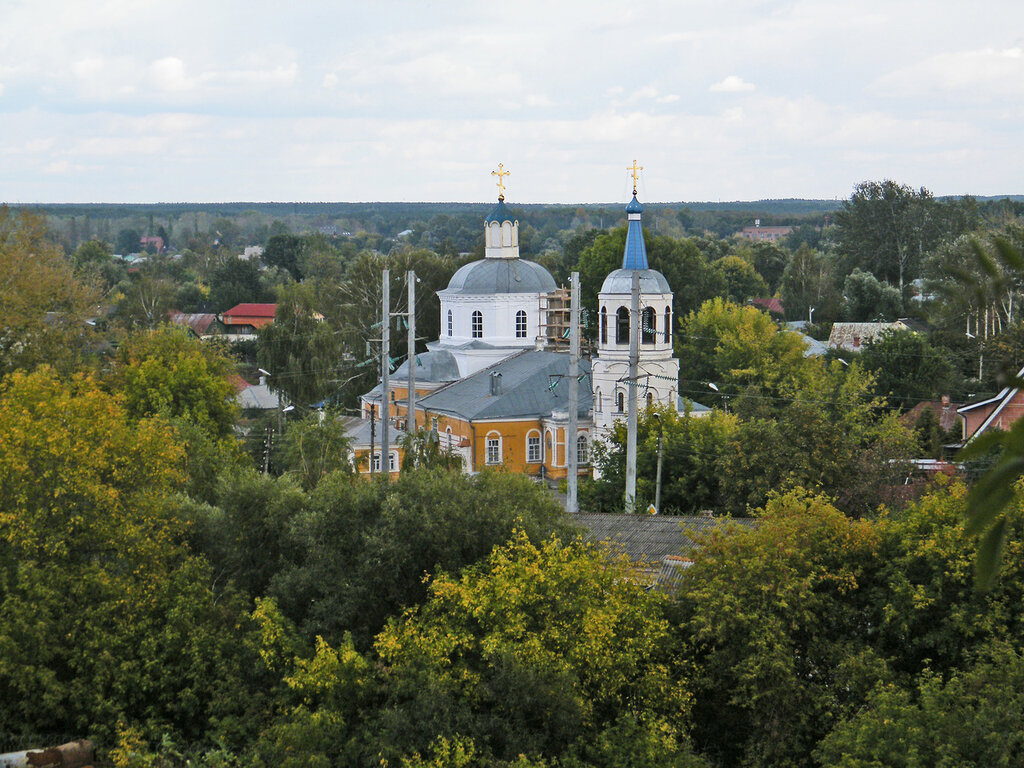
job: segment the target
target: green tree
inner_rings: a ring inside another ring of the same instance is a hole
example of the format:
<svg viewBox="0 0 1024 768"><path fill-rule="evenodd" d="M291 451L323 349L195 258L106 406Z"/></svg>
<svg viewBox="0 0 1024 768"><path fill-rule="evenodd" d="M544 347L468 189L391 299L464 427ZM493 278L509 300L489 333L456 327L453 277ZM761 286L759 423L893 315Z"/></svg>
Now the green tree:
<svg viewBox="0 0 1024 768"><path fill-rule="evenodd" d="M92 379L80 375L65 383L44 367L33 374L12 374L0 387L0 545L0 717L7 733L76 732L110 742L119 722L139 726L149 739L165 734L190 740L250 737L263 699L246 636L246 619L230 596L217 602L208 587L209 573L203 561L190 557L184 546L185 525L174 513L174 494L181 480L181 452L168 425L158 419L132 419L115 396L104 393Z"/></svg>
<svg viewBox="0 0 1024 768"><path fill-rule="evenodd" d="M210 294L209 301L216 312L225 312L240 303L249 302L263 302L272 298L262 280L259 267L254 260L244 260L233 256L222 261L210 272L208 281Z"/></svg>
<svg viewBox="0 0 1024 768"><path fill-rule="evenodd" d="M679 596L681 640L686 643L695 668L694 739L717 764L755 766L808 766L812 749L839 719L854 713L877 681L886 679L885 661L872 648L872 636L881 619L878 592L883 582L880 553L883 541L874 523L852 521L822 498L798 491L772 498L757 528L714 534L697 555Z"/></svg>
<svg viewBox="0 0 1024 768"><path fill-rule="evenodd" d="M353 469L349 456L351 443L346 436L345 421L332 412L313 412L299 421L291 421L284 435L281 455L284 471L295 476L304 489L309 490L315 487L324 477L333 472L351 473Z"/></svg>
<svg viewBox="0 0 1024 768"><path fill-rule="evenodd" d="M659 419L663 438L662 507L662 514L696 514L704 510L722 509L723 459L737 428L736 416L716 410L709 416L697 418L678 413L673 409L647 409L641 413L638 426L637 483L637 509L646 509L655 499ZM600 478L584 480L580 488L580 506L590 512L622 512L625 477L625 424L616 423L609 444L595 443L594 464L600 469Z"/></svg>
<svg viewBox="0 0 1024 768"><path fill-rule="evenodd" d="M435 468L402 473L396 483L353 483L351 477L335 473L323 479L311 494L308 512L295 521L295 548L300 554L294 565L275 580L270 592L309 637L320 635L335 643L350 631L358 647L365 648L389 617L421 601L427 593L423 575L445 570L454 572L486 555L494 546L505 541L517 525L523 527L536 542L566 526L558 506L548 494L523 476L488 472L473 478Z"/></svg>
<svg viewBox="0 0 1024 768"><path fill-rule="evenodd" d="M907 331L888 331L879 339L867 345L860 356L861 365L874 377L876 392L885 397L893 409L907 410L921 400L932 399L950 392L955 383L953 367L943 351L932 346L924 335Z"/></svg>
<svg viewBox="0 0 1024 768"><path fill-rule="evenodd" d="M797 320L810 319L816 313L819 321L833 321L839 318L841 297L837 282L835 265L824 254L805 245L801 245L794 253L784 270L779 288L787 318Z"/></svg>
<svg viewBox="0 0 1024 768"><path fill-rule="evenodd" d="M898 318L903 308L900 291L894 287L877 279L871 273L855 268L845 279L843 287L843 312L846 319L857 322L894 320Z"/></svg>
<svg viewBox="0 0 1024 768"><path fill-rule="evenodd" d="M303 240L301 236L288 234L274 234L268 239L261 259L265 264L287 270L295 280L301 280L303 276L299 269L299 261L303 248Z"/></svg>
<svg viewBox="0 0 1024 768"><path fill-rule="evenodd" d="M312 288L303 284L296 284L283 291L279 299L274 323L259 329L257 359L260 366L272 373L267 383L272 389L292 403L303 406L333 399L341 388L341 361L343 350L339 335L320 315Z"/></svg>
<svg viewBox="0 0 1024 768"><path fill-rule="evenodd" d="M681 391L692 393L699 398L698 392L709 393L708 382L714 383L723 394L736 395L750 387L767 394L775 394L805 378L808 363L804 357L804 344L797 334L781 331L768 315L753 307L742 307L722 299L714 299L703 304L699 309L685 317L675 342L676 355L686 362L686 377L681 384Z"/></svg>
<svg viewBox="0 0 1024 768"><path fill-rule="evenodd" d="M730 255L716 261L712 266L722 275L726 288L726 296L730 300L738 303L742 303L751 298L766 297L770 292L764 279L757 272L751 263L736 255Z"/></svg>
<svg viewBox="0 0 1024 768"><path fill-rule="evenodd" d="M28 370L43 362L68 373L82 364L93 336L92 327L87 322L96 310L99 294L94 288L76 278L60 249L49 240L41 218L25 213L14 213L4 206L0 210L0 273L4 276L0 283L0 371L0 377L14 370Z"/></svg>
<svg viewBox="0 0 1024 768"><path fill-rule="evenodd" d="M1024 738L1020 726L1024 713L1024 662L1019 651L1002 644L986 647L976 663L967 669L954 671L947 681L939 673L925 672L910 691L889 682L873 692L865 709L839 724L821 743L814 753L819 765L847 768L869 768L882 765L915 768L952 765L977 768L1014 765L1024 751Z"/></svg>
<svg viewBox="0 0 1024 768"><path fill-rule="evenodd" d="M167 419L184 421L196 425L214 439L224 439L231 435L239 410L235 398L236 391L229 378L235 373L234 364L223 347L197 340L180 327L164 326L154 330L141 331L132 335L119 347L116 367L112 380L115 387L123 393L128 411L133 417L161 416Z"/></svg>
<svg viewBox="0 0 1024 768"><path fill-rule="evenodd" d="M833 236L837 250L849 269L859 268L870 272L880 280L897 284L900 295L906 282L917 278L923 256L937 245L943 233L938 221L940 216L939 205L928 190L923 187L917 190L887 179L881 182L866 181L858 184L850 198L835 215L836 227Z"/></svg>
<svg viewBox="0 0 1024 768"><path fill-rule="evenodd" d="M439 575L430 586L430 599L417 610L391 622L377 639L376 648L385 665L386 704L369 728L380 753L389 759L426 751L438 737L472 740L478 765L509 764L521 756L595 766L624 766L627 755L655 742L664 764L695 766L702 764L691 752L687 736L690 696L675 657L663 599L630 576L628 564L581 545L564 546L554 541L538 546L521 532L507 546L496 548L487 560L457 576Z"/></svg>

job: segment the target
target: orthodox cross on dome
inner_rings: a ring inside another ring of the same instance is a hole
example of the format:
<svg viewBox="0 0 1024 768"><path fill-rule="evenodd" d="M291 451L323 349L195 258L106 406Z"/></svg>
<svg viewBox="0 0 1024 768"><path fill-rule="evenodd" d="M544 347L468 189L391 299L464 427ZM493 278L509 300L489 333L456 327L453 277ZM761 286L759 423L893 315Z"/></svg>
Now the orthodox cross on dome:
<svg viewBox="0 0 1024 768"><path fill-rule="evenodd" d="M643 166L638 166L637 161L634 159L632 166L626 169L631 172L630 174L633 179L633 195L635 196L637 193L637 183L639 175L639 172L643 170Z"/></svg>
<svg viewBox="0 0 1024 768"><path fill-rule="evenodd" d="M498 180L497 184L499 191L499 195L498 199L502 201L504 200L504 196L505 186L503 182L503 177L510 175L510 172L503 170L503 164L499 162L498 170L490 172L492 176L497 176Z"/></svg>

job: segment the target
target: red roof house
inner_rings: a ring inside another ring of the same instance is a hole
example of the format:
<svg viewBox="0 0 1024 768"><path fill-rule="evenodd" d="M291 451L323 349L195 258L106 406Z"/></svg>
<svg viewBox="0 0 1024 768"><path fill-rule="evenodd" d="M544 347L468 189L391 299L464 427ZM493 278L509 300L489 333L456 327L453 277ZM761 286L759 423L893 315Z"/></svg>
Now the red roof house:
<svg viewBox="0 0 1024 768"><path fill-rule="evenodd" d="M270 303L242 303L221 314L220 319L225 326L227 334L246 335L254 335L257 329L274 322L276 311L276 304Z"/></svg>
<svg viewBox="0 0 1024 768"><path fill-rule="evenodd" d="M991 429L1008 430L1013 423L1024 414L1024 390L1015 386L1008 386L994 397L980 402L963 406L957 410L963 421L963 439L965 443ZM1024 367L1017 374L1018 379L1024 377Z"/></svg>

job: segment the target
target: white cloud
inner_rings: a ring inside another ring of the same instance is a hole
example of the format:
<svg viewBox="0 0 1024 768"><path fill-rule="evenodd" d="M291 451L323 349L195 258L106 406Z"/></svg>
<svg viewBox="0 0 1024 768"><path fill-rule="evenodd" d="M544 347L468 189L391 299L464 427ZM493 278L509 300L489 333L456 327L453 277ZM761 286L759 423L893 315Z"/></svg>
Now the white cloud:
<svg viewBox="0 0 1024 768"><path fill-rule="evenodd" d="M155 85L163 91L180 92L191 90L194 86L194 81L188 79L185 74L185 66L183 61L176 57L166 57L153 62L150 67Z"/></svg>
<svg viewBox="0 0 1024 768"><path fill-rule="evenodd" d="M1020 46L1003 49L988 48L975 50L941 53L888 73L876 79L872 87L881 94L902 97L930 97L938 92L957 93L975 100L1003 99L1008 96L1017 97L1024 95L1024 50Z"/></svg>
<svg viewBox="0 0 1024 768"><path fill-rule="evenodd" d="M711 92L716 92L733 93L754 91L755 87L754 85L745 81L740 77L736 75L728 75L722 80L711 85L708 89Z"/></svg>

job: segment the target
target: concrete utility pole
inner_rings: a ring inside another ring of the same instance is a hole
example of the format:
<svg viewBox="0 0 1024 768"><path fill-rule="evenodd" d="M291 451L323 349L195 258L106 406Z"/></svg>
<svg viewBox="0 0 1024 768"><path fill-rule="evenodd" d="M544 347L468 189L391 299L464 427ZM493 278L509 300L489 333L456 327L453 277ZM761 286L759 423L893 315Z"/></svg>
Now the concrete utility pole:
<svg viewBox="0 0 1024 768"><path fill-rule="evenodd" d="M629 326L629 363L627 383L627 438L626 463L625 512L629 514L635 511L637 455L637 385L639 358L639 349L640 311L639 307L640 281L639 271L633 270L632 275Z"/></svg>
<svg viewBox="0 0 1024 768"><path fill-rule="evenodd" d="M570 308L570 340L568 382L568 421L566 439L567 463L568 470L567 483L567 512L571 514L577 512L578 460L577 442L578 422L578 374L580 350L579 329L579 272L572 272L570 284L571 291Z"/></svg>
<svg viewBox="0 0 1024 768"><path fill-rule="evenodd" d="M389 478L390 467L389 462L389 447L390 360L390 306L389 283L389 269L384 269L382 275L382 340L381 363L382 393L381 426L381 471L384 478Z"/></svg>
<svg viewBox="0 0 1024 768"><path fill-rule="evenodd" d="M656 483L655 501L654 504L656 513L660 515L661 509L661 487L662 473L663 451L663 427L661 417L658 412L653 412L653 417L657 419L658 427L657 458Z"/></svg>
<svg viewBox="0 0 1024 768"><path fill-rule="evenodd" d="M408 355L408 398L406 428L407 434L412 434L416 429L415 398L415 370L416 364L415 343L416 339L415 330L415 288L416 278L414 270L409 270L407 274L408 292L407 323L408 333L407 339Z"/></svg>

